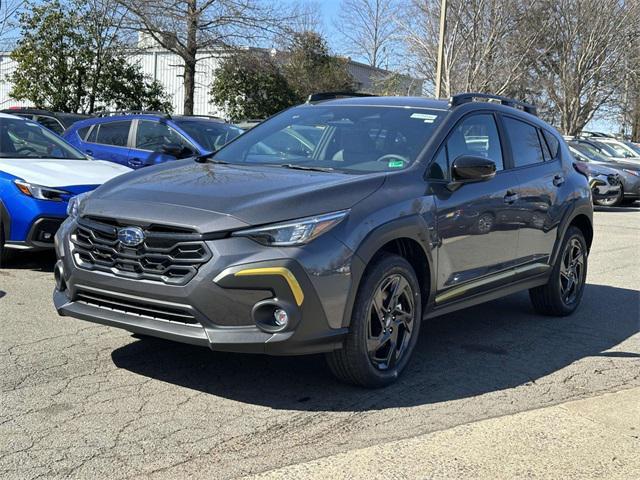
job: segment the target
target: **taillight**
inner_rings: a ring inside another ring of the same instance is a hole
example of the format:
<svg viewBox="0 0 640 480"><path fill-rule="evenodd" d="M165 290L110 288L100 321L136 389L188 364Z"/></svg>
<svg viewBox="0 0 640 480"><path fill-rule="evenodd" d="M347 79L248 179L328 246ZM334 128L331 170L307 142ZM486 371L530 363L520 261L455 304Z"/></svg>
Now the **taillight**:
<svg viewBox="0 0 640 480"><path fill-rule="evenodd" d="M575 161L573 164L574 167L577 172L583 175L587 178L589 178L589 170L588 166L584 163Z"/></svg>

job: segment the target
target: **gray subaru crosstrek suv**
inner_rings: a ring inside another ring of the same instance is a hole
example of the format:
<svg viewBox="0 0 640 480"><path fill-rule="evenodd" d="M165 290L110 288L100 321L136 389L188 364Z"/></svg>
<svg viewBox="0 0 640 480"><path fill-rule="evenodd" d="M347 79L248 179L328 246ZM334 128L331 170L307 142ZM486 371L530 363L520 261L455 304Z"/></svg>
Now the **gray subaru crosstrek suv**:
<svg viewBox="0 0 640 480"><path fill-rule="evenodd" d="M58 313L147 335L228 351L289 355L325 352L331 369L343 381L371 387L382 386L395 380L408 363L424 320L528 288L535 309L545 315L568 315L577 308L584 290L589 249L593 238L591 196L586 177L576 170L565 142L556 130L536 117L534 107L511 99L481 94L461 94L447 101L400 97L341 98L308 103L283 112L255 127L215 153L161 165L124 175L71 202L69 216L57 234L54 300Z"/></svg>

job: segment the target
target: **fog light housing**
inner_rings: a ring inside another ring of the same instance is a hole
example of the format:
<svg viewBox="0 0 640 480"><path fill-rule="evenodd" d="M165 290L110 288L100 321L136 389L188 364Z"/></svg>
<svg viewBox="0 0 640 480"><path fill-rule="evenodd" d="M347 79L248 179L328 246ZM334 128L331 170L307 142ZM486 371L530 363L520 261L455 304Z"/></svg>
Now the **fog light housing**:
<svg viewBox="0 0 640 480"><path fill-rule="evenodd" d="M64 279L62 264L59 262L55 265L54 270L54 276L56 287L58 291L62 292L66 290L66 283Z"/></svg>
<svg viewBox="0 0 640 480"><path fill-rule="evenodd" d="M276 326L280 327L284 327L288 324L289 320L289 317L287 312L283 309L278 308L274 312L274 321Z"/></svg>
<svg viewBox="0 0 640 480"><path fill-rule="evenodd" d="M272 298L263 300L255 304L251 313L252 318L258 328L263 331L269 333L278 333L292 330L297 324L299 320L299 313L293 305L276 298Z"/></svg>

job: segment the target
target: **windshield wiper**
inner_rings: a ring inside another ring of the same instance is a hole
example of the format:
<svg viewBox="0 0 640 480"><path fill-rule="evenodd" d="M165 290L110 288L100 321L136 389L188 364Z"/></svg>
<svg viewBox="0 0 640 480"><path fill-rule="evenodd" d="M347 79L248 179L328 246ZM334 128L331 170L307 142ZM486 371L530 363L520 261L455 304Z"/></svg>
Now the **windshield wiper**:
<svg viewBox="0 0 640 480"><path fill-rule="evenodd" d="M282 164L278 165L279 167L291 169L303 170L310 171L329 172L333 172L336 170L330 167L308 166L293 164L289 163L287 164Z"/></svg>

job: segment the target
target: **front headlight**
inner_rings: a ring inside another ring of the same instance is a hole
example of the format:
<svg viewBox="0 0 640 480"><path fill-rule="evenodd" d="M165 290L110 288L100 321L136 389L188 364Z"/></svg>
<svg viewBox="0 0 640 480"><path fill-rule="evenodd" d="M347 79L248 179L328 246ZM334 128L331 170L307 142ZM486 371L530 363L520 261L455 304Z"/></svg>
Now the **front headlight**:
<svg viewBox="0 0 640 480"><path fill-rule="evenodd" d="M80 205L84 202L91 192L86 192L73 197L69 201L67 208L67 215L72 218L74 218L78 216Z"/></svg>
<svg viewBox="0 0 640 480"><path fill-rule="evenodd" d="M14 180L14 183L20 192L35 199L55 201L63 201L62 195L68 195L68 192L61 190L29 183L21 180Z"/></svg>
<svg viewBox="0 0 640 480"><path fill-rule="evenodd" d="M263 227L239 231L232 234L233 236L248 237L261 244L269 246L291 246L307 244L319 236L335 227L347 216L348 210L308 217L296 220Z"/></svg>
<svg viewBox="0 0 640 480"><path fill-rule="evenodd" d="M623 169L623 171L629 174L636 176L640 176L640 171L636 170Z"/></svg>

